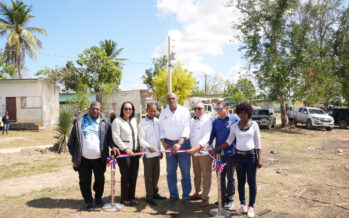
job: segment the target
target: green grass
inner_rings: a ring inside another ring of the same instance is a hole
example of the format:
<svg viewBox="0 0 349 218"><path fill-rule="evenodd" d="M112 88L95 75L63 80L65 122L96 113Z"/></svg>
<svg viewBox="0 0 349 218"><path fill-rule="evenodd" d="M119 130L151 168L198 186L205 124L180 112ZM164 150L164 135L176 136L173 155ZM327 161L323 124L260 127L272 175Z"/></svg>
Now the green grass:
<svg viewBox="0 0 349 218"><path fill-rule="evenodd" d="M29 163L18 163L10 165L4 165L0 166L0 181L3 180L17 177L21 177L40 174L44 173L55 172L59 171L61 168L67 166L71 164L69 156L60 156L62 157L57 157L44 160L34 160L33 162ZM20 155L18 158L20 159Z"/></svg>

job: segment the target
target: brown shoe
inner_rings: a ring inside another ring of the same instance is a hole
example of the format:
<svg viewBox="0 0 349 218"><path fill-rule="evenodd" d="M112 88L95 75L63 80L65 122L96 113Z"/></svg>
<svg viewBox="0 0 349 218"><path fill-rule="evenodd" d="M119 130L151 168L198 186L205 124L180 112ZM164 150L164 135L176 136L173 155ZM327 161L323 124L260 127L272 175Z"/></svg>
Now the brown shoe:
<svg viewBox="0 0 349 218"><path fill-rule="evenodd" d="M199 194L195 194L191 196L190 200L201 200L202 198L203 197Z"/></svg>
<svg viewBox="0 0 349 218"><path fill-rule="evenodd" d="M201 203L201 206L205 207L209 205L209 204L208 200L204 199L203 199Z"/></svg>

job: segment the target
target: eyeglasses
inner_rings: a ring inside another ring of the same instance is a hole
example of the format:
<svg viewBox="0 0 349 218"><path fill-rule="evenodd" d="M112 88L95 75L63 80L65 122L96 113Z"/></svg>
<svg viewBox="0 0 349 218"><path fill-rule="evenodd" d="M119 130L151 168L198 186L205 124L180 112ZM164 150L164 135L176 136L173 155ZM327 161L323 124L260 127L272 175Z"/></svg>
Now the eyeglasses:
<svg viewBox="0 0 349 218"><path fill-rule="evenodd" d="M215 108L216 112L220 112L224 109L222 108L216 108L216 110Z"/></svg>
<svg viewBox="0 0 349 218"><path fill-rule="evenodd" d="M199 110L199 111L204 108L196 107L195 106L194 111Z"/></svg>
<svg viewBox="0 0 349 218"><path fill-rule="evenodd" d="M127 111L132 111L134 109L130 108L125 108L122 110Z"/></svg>

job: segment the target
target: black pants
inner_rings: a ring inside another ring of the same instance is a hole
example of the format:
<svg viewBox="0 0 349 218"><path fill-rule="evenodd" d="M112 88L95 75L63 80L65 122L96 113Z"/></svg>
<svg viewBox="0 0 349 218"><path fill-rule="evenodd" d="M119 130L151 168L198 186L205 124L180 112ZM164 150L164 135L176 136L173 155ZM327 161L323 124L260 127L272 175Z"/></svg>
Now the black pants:
<svg viewBox="0 0 349 218"><path fill-rule="evenodd" d="M126 201L134 200L135 198L135 192L138 173L139 165L139 156L134 156L136 157L131 157L123 158L119 159L119 166L121 177L121 202Z"/></svg>
<svg viewBox="0 0 349 218"><path fill-rule="evenodd" d="M234 174L235 170L234 161L234 156L229 156L231 157L221 157L221 161L227 163L222 173L221 174L221 184L222 200L223 202L227 202L234 201L235 189L235 183Z"/></svg>
<svg viewBox="0 0 349 218"><path fill-rule="evenodd" d="M102 158L96 159L87 159L83 157L81 157L81 163L78 170L79 174L79 179L80 189L85 202L86 203L92 203L93 197L92 199L91 185L92 175L92 171L93 171L95 179L94 186L93 184L93 189L95 192L95 199L101 198L103 194L104 190L104 183L105 181L104 174L106 170L106 162L102 161Z"/></svg>

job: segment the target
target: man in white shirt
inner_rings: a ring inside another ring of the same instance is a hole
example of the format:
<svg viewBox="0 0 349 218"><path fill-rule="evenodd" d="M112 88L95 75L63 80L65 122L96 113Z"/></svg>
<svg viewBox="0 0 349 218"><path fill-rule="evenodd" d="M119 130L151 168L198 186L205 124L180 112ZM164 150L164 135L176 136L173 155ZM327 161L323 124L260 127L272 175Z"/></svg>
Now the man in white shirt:
<svg viewBox="0 0 349 218"><path fill-rule="evenodd" d="M158 206L154 200L155 199L160 200L167 199L159 195L158 192L159 191L158 184L160 173L160 159L162 159L163 155L160 151L161 150L160 135L160 131L159 120L155 117L157 110L157 106L153 103L149 103L146 110L147 116L140 122L139 127L139 142L142 150L152 152L144 155L143 159L144 167L144 174L146 193L146 200L149 204L153 206Z"/></svg>
<svg viewBox="0 0 349 218"><path fill-rule="evenodd" d="M159 118L160 126L160 136L162 144L165 149L170 149L172 153L166 153L167 169L167 180L170 193L170 198L167 203L171 204L178 200L177 175L177 167L179 165L182 176L181 182L183 191L182 198L185 205L190 206L191 204L189 195L191 191L190 166L190 156L187 152L176 153L180 149L186 150L190 149L190 143L188 139L190 132L190 119L191 119L189 110L180 105L177 104L178 100L176 95L173 93L169 93L166 97L168 107L162 111Z"/></svg>
<svg viewBox="0 0 349 218"><path fill-rule="evenodd" d="M293 113L292 107L289 107L286 113L287 113L288 118L289 120L289 124L292 125L294 121L294 111Z"/></svg>
<svg viewBox="0 0 349 218"><path fill-rule="evenodd" d="M209 194L210 189L211 185L212 159L206 154L200 154L200 150L204 150L208 151L208 143L210 136L212 128L212 122L205 114L205 109L203 103L196 103L194 109L194 113L195 117L191 119L190 132L190 143L192 148L187 152L192 155L192 158L194 175L195 193L191 198L191 200L198 200L202 199L201 206L208 206ZM202 184L202 195L200 194L201 188L201 182Z"/></svg>

